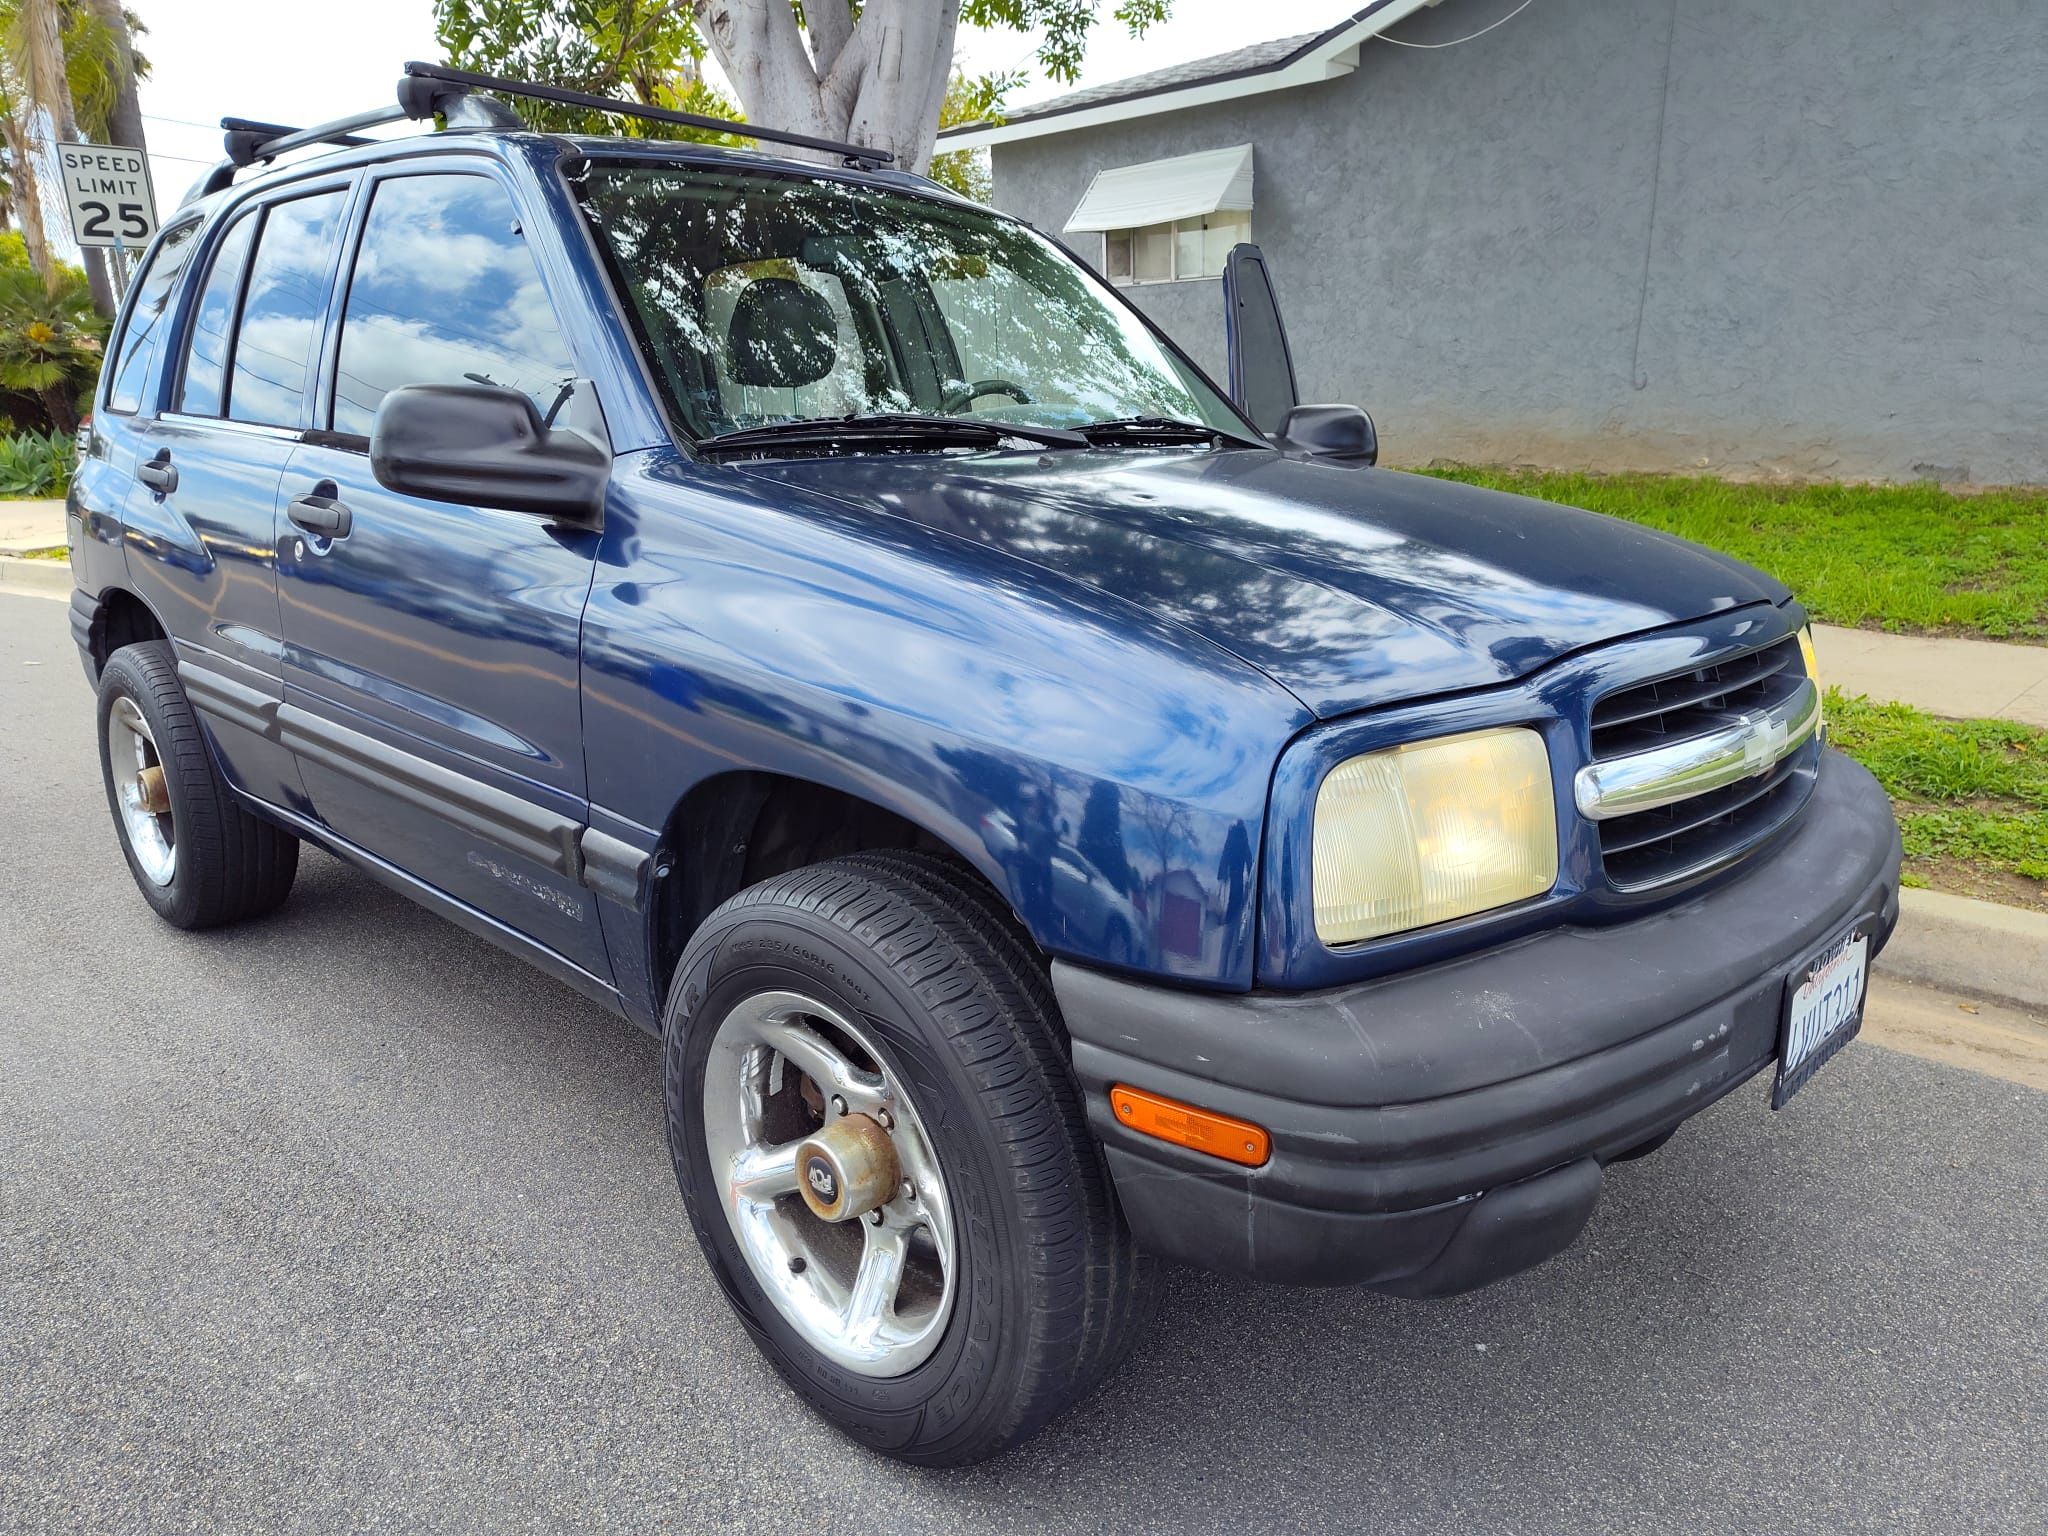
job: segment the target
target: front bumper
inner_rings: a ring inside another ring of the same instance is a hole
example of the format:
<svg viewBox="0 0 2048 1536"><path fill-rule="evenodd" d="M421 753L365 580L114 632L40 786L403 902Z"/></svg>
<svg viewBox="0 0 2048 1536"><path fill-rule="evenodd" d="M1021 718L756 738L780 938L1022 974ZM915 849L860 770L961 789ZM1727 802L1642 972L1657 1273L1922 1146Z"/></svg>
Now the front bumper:
<svg viewBox="0 0 2048 1536"><path fill-rule="evenodd" d="M1138 1242L1161 1255L1276 1282L1368 1285L1405 1295L1452 1294L1546 1260L1577 1236L1598 1197L1604 1164L1655 1141L1774 1061L1787 978L1828 941L1859 922L1879 950L1897 922L1900 839L1886 796L1862 767L1828 752L1809 802L1786 839L1714 889L1635 921L1599 928L1561 928L1425 969L1318 993L1214 995L1157 987L1057 962L1052 971L1094 1127ZM1259 1169L1239 1169L1118 1125L1106 1095L1119 1082L1256 1122L1272 1133L1272 1158Z"/></svg>

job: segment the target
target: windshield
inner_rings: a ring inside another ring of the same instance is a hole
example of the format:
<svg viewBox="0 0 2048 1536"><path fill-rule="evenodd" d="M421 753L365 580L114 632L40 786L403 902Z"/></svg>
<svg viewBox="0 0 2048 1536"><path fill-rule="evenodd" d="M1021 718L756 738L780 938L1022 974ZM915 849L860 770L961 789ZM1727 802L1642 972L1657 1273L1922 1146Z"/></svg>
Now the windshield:
<svg viewBox="0 0 2048 1536"><path fill-rule="evenodd" d="M903 414L1063 428L1137 417L1193 422L1248 439L1253 429L1088 272L1033 230L978 209L821 177L593 162L580 174L579 196L623 293L678 424L695 439L783 423Z"/></svg>

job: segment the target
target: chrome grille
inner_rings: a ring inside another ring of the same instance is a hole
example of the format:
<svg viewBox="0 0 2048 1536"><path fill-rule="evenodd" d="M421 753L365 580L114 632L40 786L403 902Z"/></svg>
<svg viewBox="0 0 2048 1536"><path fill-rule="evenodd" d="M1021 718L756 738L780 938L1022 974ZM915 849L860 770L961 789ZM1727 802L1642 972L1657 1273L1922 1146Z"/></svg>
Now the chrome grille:
<svg viewBox="0 0 2048 1536"><path fill-rule="evenodd" d="M1789 821L1804 802L1813 782L1818 748L1809 742L1757 775L1670 803L1597 821L1603 864L1610 884L1625 891L1651 888L1733 861ZM1701 737L1787 704L1805 689L1805 673L1796 637L1720 660L1709 665L1616 690L1597 701L1588 722L1592 761L1598 764Z"/></svg>

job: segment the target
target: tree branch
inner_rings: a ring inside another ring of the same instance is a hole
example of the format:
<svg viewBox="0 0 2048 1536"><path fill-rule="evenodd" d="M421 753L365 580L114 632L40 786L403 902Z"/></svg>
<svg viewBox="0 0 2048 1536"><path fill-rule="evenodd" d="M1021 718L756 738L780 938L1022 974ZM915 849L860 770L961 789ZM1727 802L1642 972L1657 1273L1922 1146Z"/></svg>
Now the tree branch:
<svg viewBox="0 0 2048 1536"><path fill-rule="evenodd" d="M806 0L805 11L814 68L821 82L827 78L854 30L851 0Z"/></svg>

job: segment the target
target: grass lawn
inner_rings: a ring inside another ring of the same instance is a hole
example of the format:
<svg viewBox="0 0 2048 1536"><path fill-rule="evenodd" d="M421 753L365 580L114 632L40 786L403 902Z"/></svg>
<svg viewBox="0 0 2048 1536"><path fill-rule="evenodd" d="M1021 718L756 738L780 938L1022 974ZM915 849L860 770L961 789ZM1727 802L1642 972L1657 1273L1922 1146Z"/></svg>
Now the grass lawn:
<svg viewBox="0 0 2048 1536"><path fill-rule="evenodd" d="M1588 508L1672 532L1728 553L1773 573L1795 592L1814 618L1844 626L2048 643L2048 489L1958 496L1930 486L1744 485L1714 479L1643 475L1592 476L1439 466L1428 473Z"/></svg>
<svg viewBox="0 0 2048 1536"><path fill-rule="evenodd" d="M1992 720L1950 721L1899 704L1878 704L1831 689L1825 705L1830 742L1871 769L1893 800L1903 833L1908 882L2048 911L2048 732L2016 723Z"/></svg>

